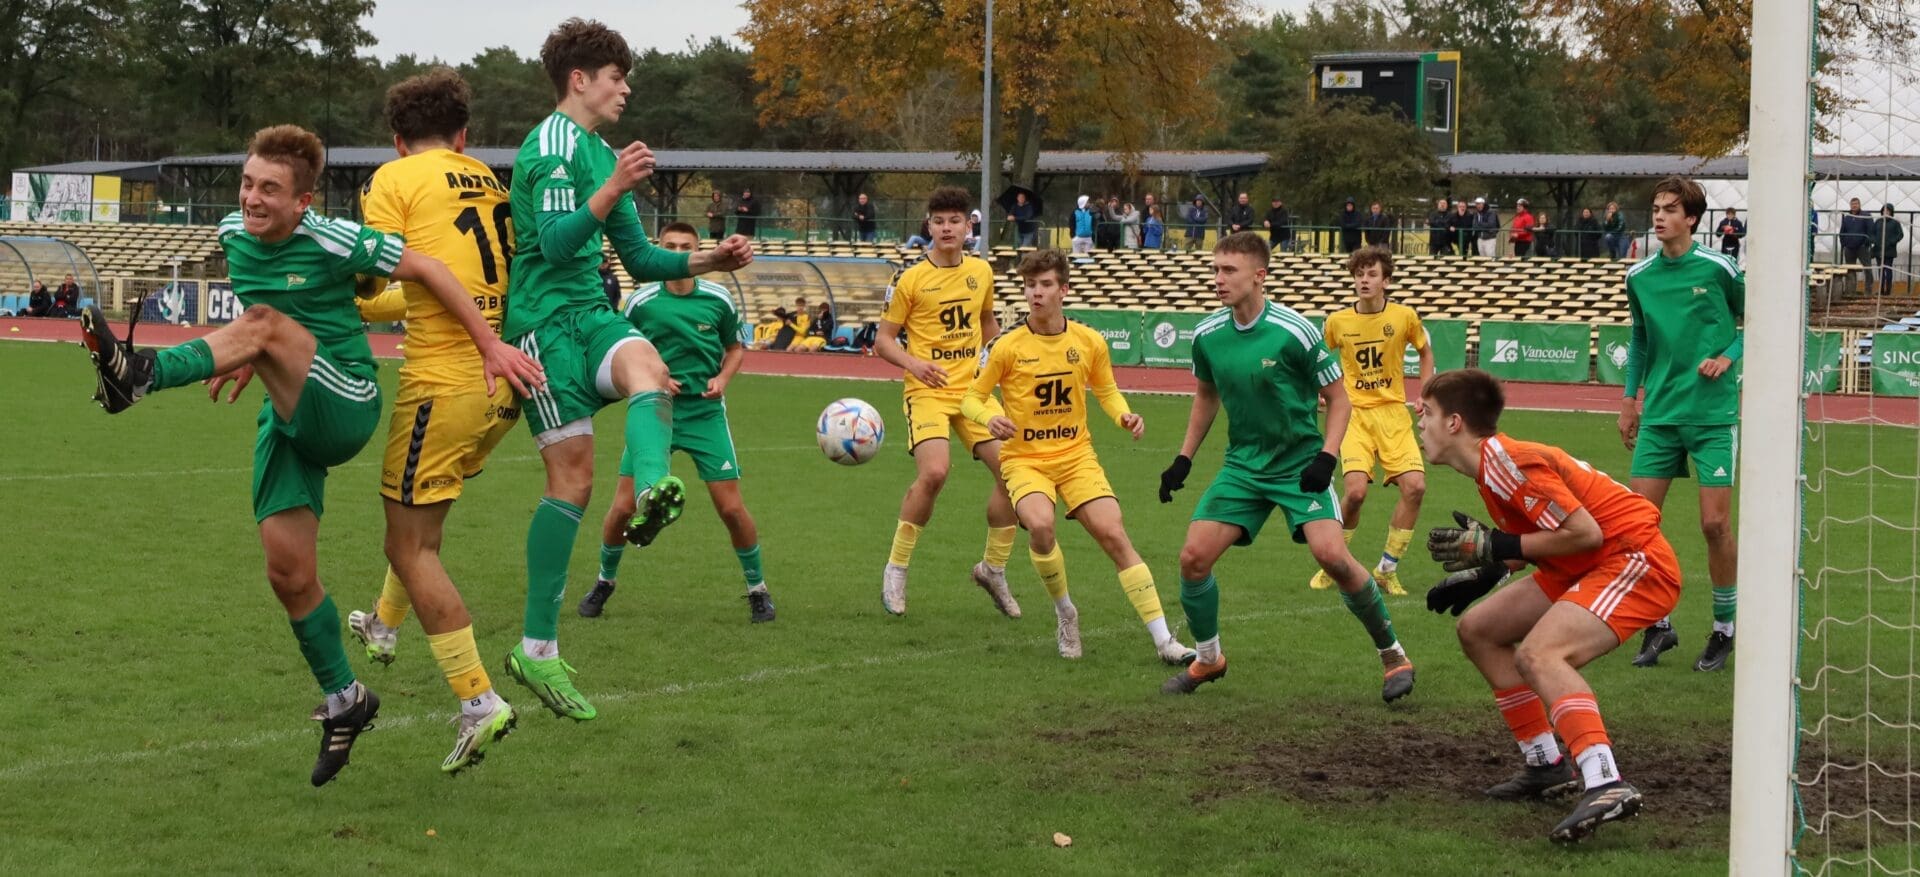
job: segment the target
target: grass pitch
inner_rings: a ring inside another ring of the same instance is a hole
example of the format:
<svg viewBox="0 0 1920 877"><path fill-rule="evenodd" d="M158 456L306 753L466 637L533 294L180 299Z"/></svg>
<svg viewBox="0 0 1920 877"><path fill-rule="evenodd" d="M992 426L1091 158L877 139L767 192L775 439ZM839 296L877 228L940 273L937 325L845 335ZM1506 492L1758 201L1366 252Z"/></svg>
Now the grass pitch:
<svg viewBox="0 0 1920 877"><path fill-rule="evenodd" d="M495 684L522 712L520 727L480 768L450 780L436 770L452 740L454 704L413 622L391 669L354 657L355 671L384 698L383 715L338 780L318 791L307 784L318 732L305 716L319 697L267 586L248 505L248 471L259 389L231 407L182 387L111 419L87 401L94 379L76 345L0 344L0 407L9 413L0 477L6 525L5 708L0 710L0 872L558 870L687 873L1377 873L1382 865L1433 874L1724 873L1731 676L1690 671L1709 621L1704 557L1691 490L1680 484L1666 520L1689 579L1678 620L1684 642L1655 671L1632 670L1624 648L1590 670L1626 774L1649 795L1644 815L1570 851L1544 840L1563 807L1491 804L1478 794L1518 760L1483 682L1458 652L1450 618L1427 614L1418 594L1440 574L1422 555L1402 567L1414 597L1389 600L1401 638L1420 669L1417 693L1391 708L1378 701L1379 666L1362 630L1331 593L1307 590L1312 559L1278 530L1222 561L1223 635L1235 672L1189 699L1157 694L1166 675L1097 547L1070 523L1061 532L1088 652L1078 663L1056 657L1048 602L1017 543L1010 575L1028 617L1004 620L966 577L984 542L985 472L959 464L916 554L907 617L882 614L878 578L911 464L897 431L876 461L850 470L824 460L813 444L812 419L830 399L865 397L898 429L897 384L741 376L728 403L780 620L749 626L736 561L702 490L692 490L686 516L649 549L628 552L620 590L600 620L577 619L570 607L592 582L597 524L610 496L618 441L599 444L599 486L577 545L560 637L601 717L583 725L552 718L498 667L520 631L525 530L543 481L529 436L516 431L449 516L444 561L465 595ZM1185 421L1185 398L1135 396L1149 433L1138 445L1099 421L1095 440L1171 616L1181 626L1175 561L1192 505L1218 464L1225 430L1217 427L1186 490L1165 506L1152 495ZM384 570L377 482L381 435L329 480L320 574L344 612L372 601ZM1555 443L1621 477L1628 461L1607 416L1513 412L1507 432ZM1434 471L1422 527L1479 505L1465 477ZM1375 559L1393 496L1379 492L1366 509L1355 556ZM601 420L602 436L618 436L617 409ZM696 484L683 456L674 471Z"/></svg>

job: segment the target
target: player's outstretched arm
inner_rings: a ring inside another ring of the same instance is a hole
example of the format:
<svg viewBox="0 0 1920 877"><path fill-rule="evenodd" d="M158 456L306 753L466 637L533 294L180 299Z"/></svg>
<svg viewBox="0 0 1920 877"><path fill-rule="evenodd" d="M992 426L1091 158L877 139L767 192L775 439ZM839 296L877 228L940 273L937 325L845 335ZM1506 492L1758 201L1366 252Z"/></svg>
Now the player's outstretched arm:
<svg viewBox="0 0 1920 877"><path fill-rule="evenodd" d="M410 249L405 249L391 276L405 282L420 283L462 325L483 357L487 391L491 395L495 389L495 377L504 377L521 396L531 395L532 389L546 384L543 368L524 353L501 340L473 303L455 276L440 261Z"/></svg>

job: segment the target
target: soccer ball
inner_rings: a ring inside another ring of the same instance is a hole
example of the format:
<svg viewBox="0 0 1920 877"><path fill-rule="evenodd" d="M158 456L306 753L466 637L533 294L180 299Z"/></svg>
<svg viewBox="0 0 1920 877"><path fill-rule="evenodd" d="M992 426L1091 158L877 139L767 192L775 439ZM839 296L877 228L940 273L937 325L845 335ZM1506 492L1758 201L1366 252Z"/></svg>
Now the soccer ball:
<svg viewBox="0 0 1920 877"><path fill-rule="evenodd" d="M821 413L817 426L817 437L820 448L827 458L842 465L858 465L871 459L878 453L884 438L884 424L877 410L865 401L852 398L835 400Z"/></svg>

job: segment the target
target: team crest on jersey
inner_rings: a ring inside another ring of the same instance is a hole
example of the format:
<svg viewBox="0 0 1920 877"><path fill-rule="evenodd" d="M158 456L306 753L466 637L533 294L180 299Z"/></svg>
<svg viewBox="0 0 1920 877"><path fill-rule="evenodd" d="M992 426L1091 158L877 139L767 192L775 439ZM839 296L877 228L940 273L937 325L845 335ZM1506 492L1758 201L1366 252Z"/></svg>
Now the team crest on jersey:
<svg viewBox="0 0 1920 877"><path fill-rule="evenodd" d="M286 283L289 288L303 285L307 282L303 276L290 273L286 275Z"/></svg>
<svg viewBox="0 0 1920 877"><path fill-rule="evenodd" d="M1268 358L1261 359L1261 368L1273 368L1277 366L1277 360Z"/></svg>
<svg viewBox="0 0 1920 877"><path fill-rule="evenodd" d="M708 324L702 323L696 323L697 330L701 332L708 332L712 331L714 327Z"/></svg>
<svg viewBox="0 0 1920 877"><path fill-rule="evenodd" d="M970 292L971 291L978 291L978 278L969 275L966 279L966 284Z"/></svg>
<svg viewBox="0 0 1920 877"><path fill-rule="evenodd" d="M1691 288L1692 294L1696 296L1706 294L1709 290L1704 287L1700 287L1696 286Z"/></svg>
<svg viewBox="0 0 1920 877"><path fill-rule="evenodd" d="M1081 355L1077 348L1070 347L1066 353L1066 361L1070 364L1078 364L1081 360Z"/></svg>
<svg viewBox="0 0 1920 877"><path fill-rule="evenodd" d="M1382 326L1382 333L1384 338L1391 338L1394 334L1394 327L1390 324L1386 324Z"/></svg>

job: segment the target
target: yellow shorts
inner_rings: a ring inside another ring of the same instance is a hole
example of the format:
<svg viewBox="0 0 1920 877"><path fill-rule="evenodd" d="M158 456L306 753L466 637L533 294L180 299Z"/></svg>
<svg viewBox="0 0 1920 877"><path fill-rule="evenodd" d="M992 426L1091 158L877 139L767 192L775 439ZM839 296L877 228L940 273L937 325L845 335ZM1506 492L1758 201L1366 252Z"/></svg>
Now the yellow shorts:
<svg viewBox="0 0 1920 877"><path fill-rule="evenodd" d="M1355 408L1341 445L1342 468L1346 472L1365 472L1371 482L1376 463L1386 471L1386 481L1390 482L1407 472L1424 472L1424 464L1414 430L1410 410L1402 403L1366 408Z"/></svg>
<svg viewBox="0 0 1920 877"><path fill-rule="evenodd" d="M909 428L909 451L924 441L939 439L949 439L952 432L957 432L963 444L969 451L981 443L995 440L985 427L972 421L960 413L961 395L953 395L919 392L906 395L903 405ZM1003 415L1004 411L997 399L989 397L986 406L991 416Z"/></svg>
<svg viewBox="0 0 1920 877"><path fill-rule="evenodd" d="M409 385L403 381L396 396L383 463L381 495L404 505L427 505L459 498L465 480L479 474L492 450L519 420L520 413L514 392L505 380L498 380L492 398L485 395L483 390L465 391L449 390L443 385Z"/></svg>
<svg viewBox="0 0 1920 877"><path fill-rule="evenodd" d="M1045 495L1057 504L1064 504L1068 517L1088 501L1115 496L1107 477L1093 452L1057 458L1002 458L1001 472L1011 499L1016 505L1025 497L1037 493Z"/></svg>

